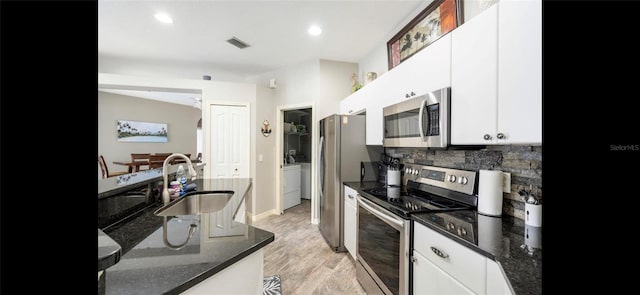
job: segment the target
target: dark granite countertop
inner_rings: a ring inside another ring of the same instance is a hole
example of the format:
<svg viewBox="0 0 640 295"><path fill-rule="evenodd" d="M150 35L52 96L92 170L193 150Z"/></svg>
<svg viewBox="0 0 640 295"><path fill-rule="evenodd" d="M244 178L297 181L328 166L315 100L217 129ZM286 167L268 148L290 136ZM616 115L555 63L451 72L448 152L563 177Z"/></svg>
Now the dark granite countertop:
<svg viewBox="0 0 640 295"><path fill-rule="evenodd" d="M163 180L162 168L158 168L156 169L151 169L107 178L98 180L98 199L109 197L152 183ZM169 176L174 175L181 164L186 168L185 162L180 164L170 165L166 168ZM193 165L197 172L203 166L207 164L203 163L194 163Z"/></svg>
<svg viewBox="0 0 640 295"><path fill-rule="evenodd" d="M252 186L251 179L235 179L199 179L194 182L198 185L198 191L224 190L235 192L224 208L217 212L193 215L179 215L169 219L167 223L167 240L176 246L187 240L189 226L193 223L199 225L192 237L183 248L176 250L167 247L163 240L163 217L156 216L152 213L162 204L151 206L129 221L110 228L104 232L122 246L123 254L120 261L106 270L106 294L179 294L274 241L274 234L246 224L233 221L233 214L241 203ZM217 221L217 227L210 227L210 221Z"/></svg>
<svg viewBox="0 0 640 295"><path fill-rule="evenodd" d="M506 215L499 217L489 217L476 213L473 226L476 236L473 243L448 232L431 220L434 215L444 213L421 213L412 215L412 219L493 260L497 262L504 271L515 294L521 295L542 293L542 253L541 246L542 232L541 228L525 225L523 220ZM372 188L383 187L382 183L372 182L343 182L348 186L359 191ZM525 241L525 232L530 234Z"/></svg>

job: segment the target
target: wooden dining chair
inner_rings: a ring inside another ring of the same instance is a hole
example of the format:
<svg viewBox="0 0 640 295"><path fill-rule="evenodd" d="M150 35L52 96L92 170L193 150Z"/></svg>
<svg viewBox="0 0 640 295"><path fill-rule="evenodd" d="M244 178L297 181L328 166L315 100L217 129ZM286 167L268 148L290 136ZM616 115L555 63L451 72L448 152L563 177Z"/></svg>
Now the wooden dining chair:
<svg viewBox="0 0 640 295"><path fill-rule="evenodd" d="M131 162L134 163L139 163L138 167L137 165L135 171L145 170L150 169L149 164L150 153L131 153ZM147 168L142 170L142 166L147 166Z"/></svg>
<svg viewBox="0 0 640 295"><path fill-rule="evenodd" d="M128 171L116 172L109 172L108 168L103 156L101 155L99 155L98 160L98 162L100 166L102 174L102 178L104 179L110 177L126 174L130 173Z"/></svg>
<svg viewBox="0 0 640 295"><path fill-rule="evenodd" d="M179 157L177 157L171 160L171 164L182 163L186 163L186 162L183 158ZM183 154L188 158L191 159L191 154L189 153L185 153L187 154Z"/></svg>
<svg viewBox="0 0 640 295"><path fill-rule="evenodd" d="M165 160L170 154L153 154L149 156L149 169L151 169L162 168Z"/></svg>

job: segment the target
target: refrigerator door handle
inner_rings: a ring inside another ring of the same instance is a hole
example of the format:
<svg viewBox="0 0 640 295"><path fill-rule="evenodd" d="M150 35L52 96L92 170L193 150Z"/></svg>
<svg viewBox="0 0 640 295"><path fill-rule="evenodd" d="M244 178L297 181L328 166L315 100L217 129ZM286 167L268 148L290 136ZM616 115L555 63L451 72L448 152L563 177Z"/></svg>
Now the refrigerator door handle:
<svg viewBox="0 0 640 295"><path fill-rule="evenodd" d="M319 200L323 200L323 196L324 182L323 183L324 175L324 168L323 170L324 165L323 150L323 144L324 138L322 135L319 140L319 144L318 153L319 164L317 165L318 169L318 188Z"/></svg>

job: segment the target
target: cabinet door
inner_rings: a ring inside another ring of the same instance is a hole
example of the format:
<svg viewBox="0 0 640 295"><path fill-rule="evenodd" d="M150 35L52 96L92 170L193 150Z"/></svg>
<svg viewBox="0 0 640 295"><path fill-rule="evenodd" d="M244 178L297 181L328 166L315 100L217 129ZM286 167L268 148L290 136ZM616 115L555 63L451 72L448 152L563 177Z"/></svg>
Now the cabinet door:
<svg viewBox="0 0 640 295"><path fill-rule="evenodd" d="M383 137L383 125L382 108L387 105L388 101L391 97L390 92L393 88L392 78L395 74L388 72L368 84L365 88L369 87L369 91L367 96L366 125L366 145L374 145L381 146Z"/></svg>
<svg viewBox="0 0 640 295"><path fill-rule="evenodd" d="M486 288L486 258L480 254L441 234L417 222L413 222L414 226L414 253L418 252L439 268L477 294L485 294Z"/></svg>
<svg viewBox="0 0 640 295"><path fill-rule="evenodd" d="M443 294L474 294L473 292L443 271L418 252L414 250L413 255L413 294L419 295L424 294L432 294L436 295Z"/></svg>
<svg viewBox="0 0 640 295"><path fill-rule="evenodd" d="M509 285L498 264L494 260L487 259L487 294L496 294L509 295L513 294Z"/></svg>
<svg viewBox="0 0 640 295"><path fill-rule="evenodd" d="M395 83L398 93L393 97L394 101L390 101L389 104L395 103L439 89L451 86L451 34L446 34L411 57L393 69L396 74Z"/></svg>
<svg viewBox="0 0 640 295"><path fill-rule="evenodd" d="M356 205L355 200L357 191L349 187L344 186L344 220L343 227L344 239L344 243L345 247L354 260L356 259L356 230L357 232L356 223Z"/></svg>
<svg viewBox="0 0 640 295"><path fill-rule="evenodd" d="M357 209L352 204L348 203L344 207L345 212L344 213L344 242L345 246L350 254L355 261L356 257L356 215Z"/></svg>
<svg viewBox="0 0 640 295"><path fill-rule="evenodd" d="M340 114L346 114L350 115L359 114L366 110L365 99L364 97L367 91L364 87L363 88L353 93L347 97L343 99L340 103Z"/></svg>
<svg viewBox="0 0 640 295"><path fill-rule="evenodd" d="M542 71L542 32L542 0L501 0L498 4L498 46L499 50L498 61L498 125L497 132L504 135L503 139L498 139L499 143L518 144L540 144L542 140Z"/></svg>
<svg viewBox="0 0 640 295"><path fill-rule="evenodd" d="M493 5L475 17L451 32L452 43L451 66L451 143L459 145L470 144L488 144L495 143L495 132L497 128L497 59L498 52L497 5ZM489 135L491 139L485 140L484 135Z"/></svg>

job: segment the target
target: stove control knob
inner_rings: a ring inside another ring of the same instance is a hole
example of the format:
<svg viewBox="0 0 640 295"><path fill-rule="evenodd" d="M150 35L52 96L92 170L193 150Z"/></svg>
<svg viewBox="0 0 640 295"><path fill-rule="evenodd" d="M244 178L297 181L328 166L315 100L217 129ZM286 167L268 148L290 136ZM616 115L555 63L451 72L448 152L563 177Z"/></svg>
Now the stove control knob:
<svg viewBox="0 0 640 295"><path fill-rule="evenodd" d="M456 227L455 226L453 223L448 223L447 225L447 229L451 230L455 230Z"/></svg>
<svg viewBox="0 0 640 295"><path fill-rule="evenodd" d="M416 175L418 175L419 171L417 168L413 170L413 174Z"/></svg>
<svg viewBox="0 0 640 295"><path fill-rule="evenodd" d="M456 181L456 176L454 175L450 175L449 177L449 181L453 183L457 182Z"/></svg>
<svg viewBox="0 0 640 295"><path fill-rule="evenodd" d="M465 229L461 227L459 227L457 231L459 236L466 236L467 233Z"/></svg>
<svg viewBox="0 0 640 295"><path fill-rule="evenodd" d="M406 168L405 171L405 173L411 173L412 169L413 168Z"/></svg>
<svg viewBox="0 0 640 295"><path fill-rule="evenodd" d="M468 179L465 177L459 177L458 183L459 181L459 183L464 185L468 183Z"/></svg>

